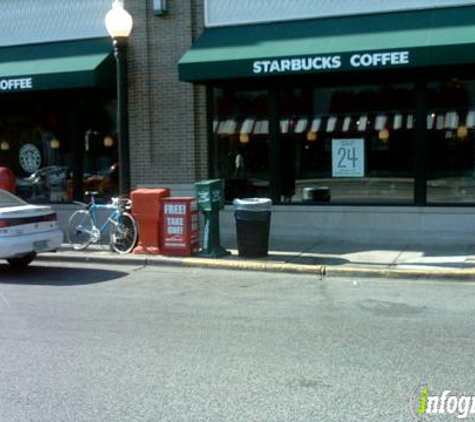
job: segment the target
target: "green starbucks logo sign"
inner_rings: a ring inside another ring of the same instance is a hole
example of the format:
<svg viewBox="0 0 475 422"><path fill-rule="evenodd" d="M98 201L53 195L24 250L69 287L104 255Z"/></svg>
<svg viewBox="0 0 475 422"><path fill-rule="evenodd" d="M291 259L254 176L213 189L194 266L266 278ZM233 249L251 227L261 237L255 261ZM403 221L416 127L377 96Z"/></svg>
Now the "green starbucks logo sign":
<svg viewBox="0 0 475 422"><path fill-rule="evenodd" d="M26 172L31 173L35 172L40 168L41 162L41 153L39 149L33 144L29 143L22 146L19 152L19 161L21 166Z"/></svg>

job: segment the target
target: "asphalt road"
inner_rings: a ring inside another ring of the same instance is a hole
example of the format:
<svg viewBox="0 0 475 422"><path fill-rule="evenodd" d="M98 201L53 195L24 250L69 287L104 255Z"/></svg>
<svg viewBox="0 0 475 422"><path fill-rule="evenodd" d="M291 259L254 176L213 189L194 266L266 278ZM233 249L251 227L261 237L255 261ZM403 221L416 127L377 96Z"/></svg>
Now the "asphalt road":
<svg viewBox="0 0 475 422"><path fill-rule="evenodd" d="M25 272L16 272L0 263L0 422L20 422L233 421L412 421L408 403L412 394L423 382L433 391L447 390L475 394L474 376L475 284L437 281L319 279L306 276L157 267L144 268L35 263ZM430 416L423 420L458 420L455 415Z"/></svg>

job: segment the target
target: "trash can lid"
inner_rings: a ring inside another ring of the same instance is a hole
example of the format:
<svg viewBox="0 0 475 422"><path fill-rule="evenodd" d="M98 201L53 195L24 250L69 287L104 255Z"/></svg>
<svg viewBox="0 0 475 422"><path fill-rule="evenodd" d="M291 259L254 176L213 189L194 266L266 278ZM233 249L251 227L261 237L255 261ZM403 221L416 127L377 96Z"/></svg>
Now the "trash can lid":
<svg viewBox="0 0 475 422"><path fill-rule="evenodd" d="M239 199L237 198L233 200L233 204L236 210L255 211L270 211L272 204L272 200L268 198L247 198Z"/></svg>

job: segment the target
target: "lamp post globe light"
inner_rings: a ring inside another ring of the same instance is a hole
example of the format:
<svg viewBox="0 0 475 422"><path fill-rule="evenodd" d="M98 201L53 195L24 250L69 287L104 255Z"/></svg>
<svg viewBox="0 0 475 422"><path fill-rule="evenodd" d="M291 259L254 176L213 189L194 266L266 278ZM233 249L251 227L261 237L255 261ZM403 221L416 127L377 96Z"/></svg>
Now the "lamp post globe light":
<svg viewBox="0 0 475 422"><path fill-rule="evenodd" d="M118 138L119 172L119 194L128 196L130 188L130 170L129 147L128 119L127 64L127 40L132 30L133 22L131 15L124 8L123 0L114 0L111 9L107 14L105 18L105 22L106 28L113 41L114 55L116 60L117 78L117 118Z"/></svg>

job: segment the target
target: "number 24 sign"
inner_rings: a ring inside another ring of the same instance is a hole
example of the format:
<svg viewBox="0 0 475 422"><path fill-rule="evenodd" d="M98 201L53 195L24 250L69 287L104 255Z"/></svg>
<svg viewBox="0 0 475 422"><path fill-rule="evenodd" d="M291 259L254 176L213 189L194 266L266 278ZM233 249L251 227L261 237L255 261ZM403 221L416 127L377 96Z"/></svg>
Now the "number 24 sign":
<svg viewBox="0 0 475 422"><path fill-rule="evenodd" d="M364 177L365 161L364 139L332 139L332 177Z"/></svg>

